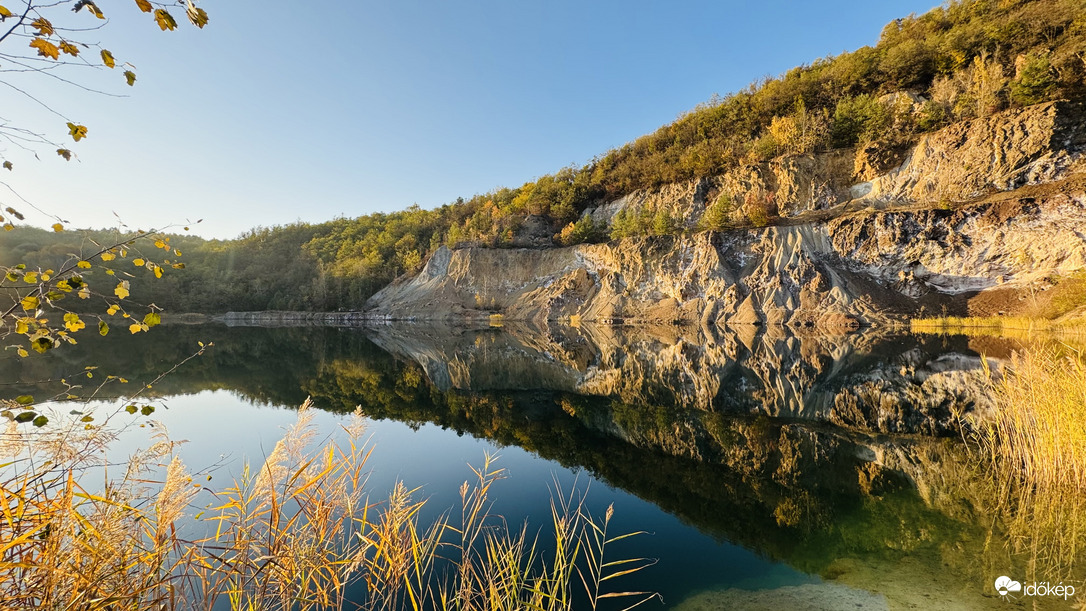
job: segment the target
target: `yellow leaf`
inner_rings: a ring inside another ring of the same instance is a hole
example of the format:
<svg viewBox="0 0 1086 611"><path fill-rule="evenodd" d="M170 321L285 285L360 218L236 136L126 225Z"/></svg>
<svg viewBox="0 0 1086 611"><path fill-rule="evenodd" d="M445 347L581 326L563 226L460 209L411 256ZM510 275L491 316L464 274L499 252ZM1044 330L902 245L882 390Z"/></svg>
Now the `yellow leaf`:
<svg viewBox="0 0 1086 611"><path fill-rule="evenodd" d="M101 254L101 259L106 262L114 260L117 256L109 252Z"/></svg>
<svg viewBox="0 0 1086 611"><path fill-rule="evenodd" d="M72 56L78 56L80 50L76 46L67 41L62 41L59 47L61 51Z"/></svg>
<svg viewBox="0 0 1086 611"><path fill-rule="evenodd" d="M195 7L191 2L188 2L187 11L187 16L191 23L201 29L208 23L209 19L207 14L203 9Z"/></svg>
<svg viewBox="0 0 1086 611"><path fill-rule="evenodd" d="M85 323L81 320L77 314L73 313L66 313L63 318L65 323L65 327L68 331L75 332L85 327Z"/></svg>
<svg viewBox="0 0 1086 611"><path fill-rule="evenodd" d="M64 228L62 224L60 223L56 223L52 225L52 229L56 232L62 232Z"/></svg>
<svg viewBox="0 0 1086 611"><path fill-rule="evenodd" d="M83 269L90 269L92 266L90 262L84 260L77 262L77 267Z"/></svg>
<svg viewBox="0 0 1086 611"><path fill-rule="evenodd" d="M81 0L81 2L77 4L74 10L78 10L81 5L86 6L93 15L99 19L106 19L103 13L92 0Z"/></svg>
<svg viewBox="0 0 1086 611"><path fill-rule="evenodd" d="M153 245L157 248L161 248L168 249L168 248L162 240L156 240Z"/></svg>
<svg viewBox="0 0 1086 611"><path fill-rule="evenodd" d="M73 139L77 142L79 141L87 135L87 127L82 125L78 125L68 121L67 125L69 129L69 132Z"/></svg>
<svg viewBox="0 0 1086 611"><path fill-rule="evenodd" d="M120 309L118 305L114 304L107 309L107 314L111 316L116 314L119 310Z"/></svg>
<svg viewBox="0 0 1086 611"><path fill-rule="evenodd" d="M22 348L18 348L17 352L20 357L25 358L29 356L29 352Z"/></svg>
<svg viewBox="0 0 1086 611"><path fill-rule="evenodd" d="M59 49L54 45L48 41L42 38L34 38L29 45L32 48L37 49L39 56L51 58L55 60L59 58Z"/></svg>
<svg viewBox="0 0 1086 611"><path fill-rule="evenodd" d="M27 334L29 331L29 326L25 319L21 319L16 322L16 326L15 330L17 334Z"/></svg>
<svg viewBox="0 0 1086 611"><path fill-rule="evenodd" d="M0 6L0 17L9 17L13 16L11 12L5 7L1 5Z"/></svg>
<svg viewBox="0 0 1086 611"><path fill-rule="evenodd" d="M161 318L159 314L155 312L149 312L143 319L143 325L148 328L155 326L161 323Z"/></svg>
<svg viewBox="0 0 1086 611"><path fill-rule="evenodd" d="M111 275L111 276L115 275L115 271L112 269L107 269L106 272L107 275Z"/></svg>
<svg viewBox="0 0 1086 611"><path fill-rule="evenodd" d="M118 298L123 299L130 295L129 291L130 285L128 281L121 281L116 287L114 291L115 294Z"/></svg>
<svg viewBox="0 0 1086 611"><path fill-rule="evenodd" d="M146 331L145 325L138 323L134 323L129 327L130 333L135 334L141 331Z"/></svg>
<svg viewBox="0 0 1086 611"><path fill-rule="evenodd" d="M89 288L85 285L78 291L78 297L81 299L86 299L90 298L91 294Z"/></svg>
<svg viewBox="0 0 1086 611"><path fill-rule="evenodd" d="M148 0L135 0L138 7L144 12L152 12L153 8Z"/></svg>
<svg viewBox="0 0 1086 611"><path fill-rule="evenodd" d="M28 284L35 284L38 280L38 272L26 272L23 278L24 282Z"/></svg>
<svg viewBox="0 0 1086 611"><path fill-rule="evenodd" d="M154 17L160 28L163 31L176 29L177 24L174 18L164 9L157 9L154 13Z"/></svg>
<svg viewBox="0 0 1086 611"><path fill-rule="evenodd" d="M99 335L103 336L107 335L109 331L109 325L103 321L99 321Z"/></svg>
<svg viewBox="0 0 1086 611"><path fill-rule="evenodd" d="M48 350L53 348L56 346L56 342L47 336L43 336L33 340L31 343L32 348L36 351L43 354Z"/></svg>
<svg viewBox="0 0 1086 611"><path fill-rule="evenodd" d="M14 225L10 223L6 223L3 227L5 231L10 231L14 229Z"/></svg>
<svg viewBox="0 0 1086 611"><path fill-rule="evenodd" d="M40 303L40 300L35 296L27 296L21 300L21 305L24 311L35 311Z"/></svg>
<svg viewBox="0 0 1086 611"><path fill-rule="evenodd" d="M163 276L163 272L161 267L156 265L154 268L154 273L156 278L160 278Z"/></svg>
<svg viewBox="0 0 1086 611"><path fill-rule="evenodd" d="M42 17L39 17L31 23L31 27L38 30L38 36L51 36L55 31L50 21Z"/></svg>
<svg viewBox="0 0 1086 611"><path fill-rule="evenodd" d="M115 67L115 59L111 52L107 50L102 49L100 53L102 60L105 65L111 69Z"/></svg>
<svg viewBox="0 0 1086 611"><path fill-rule="evenodd" d="M137 258L133 260L133 264L136 266L142 266L146 264L145 260L141 258Z"/></svg>
<svg viewBox="0 0 1086 611"><path fill-rule="evenodd" d="M45 282L51 279L51 270L42 273L40 278L42 282Z"/></svg>
<svg viewBox="0 0 1086 611"><path fill-rule="evenodd" d="M123 73L129 86L133 86L136 81L136 74L130 70Z"/></svg>

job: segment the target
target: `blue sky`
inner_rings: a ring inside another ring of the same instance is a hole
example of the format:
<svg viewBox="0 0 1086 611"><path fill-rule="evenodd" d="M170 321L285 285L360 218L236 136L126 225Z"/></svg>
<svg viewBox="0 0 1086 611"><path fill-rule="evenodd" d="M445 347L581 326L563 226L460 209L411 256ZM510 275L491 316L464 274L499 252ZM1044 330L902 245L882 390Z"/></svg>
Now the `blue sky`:
<svg viewBox="0 0 1086 611"><path fill-rule="evenodd" d="M134 228L204 220L193 231L206 237L232 238L248 228L401 209L414 203L427 208L502 186L516 186L572 163L578 164L653 130L716 94L725 95L765 75L776 75L797 64L876 42L882 27L891 19L931 9L934 0L840 0L820 2L603 1L599 2L495 0L310 2L203 0L212 22L201 32L184 22L176 32L162 32L130 2L100 3L112 21L91 37L137 67L138 83L129 90L118 71L83 70L78 81L128 97L99 96L35 75L0 75L50 102L66 116L89 127L88 139L71 146L80 159L67 164L48 149L40 151L41 160L9 148L3 152L17 167L0 178L37 206L81 226L110 226L115 215ZM10 88L0 88L0 114L9 121L42 129L58 140L66 137L63 120L45 113ZM9 190L0 185L0 204L18 203ZM34 214L27 221L48 226L53 220Z"/></svg>

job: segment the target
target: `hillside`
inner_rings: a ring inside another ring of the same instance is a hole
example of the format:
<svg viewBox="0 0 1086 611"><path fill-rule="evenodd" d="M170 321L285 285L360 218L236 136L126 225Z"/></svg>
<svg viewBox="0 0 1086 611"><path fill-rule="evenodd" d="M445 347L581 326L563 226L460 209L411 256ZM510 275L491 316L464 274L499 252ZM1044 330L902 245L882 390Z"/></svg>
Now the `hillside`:
<svg viewBox="0 0 1086 611"><path fill-rule="evenodd" d="M1074 177L1080 168L1082 111L1080 104L1055 100L1086 100L1086 0L962 0L887 24L875 46L814 61L694 109L659 130L606 153L581 167L568 167L518 187L458 199L435 210L410 209L319 223L257 229L229 242L185 238L186 268L132 292L171 311L283 310L356 310L391 281L405 277L368 306L386 314L390 307L424 310L432 297L403 301L407 277L432 275L442 261L495 259L496 269L519 266L538 283L559 279L523 266L531 259L610 258L623 264L666 265L643 250L672 251L679 262L700 244L732 244L716 255L750 261L755 254L808 261L784 276L733 262L698 272L728 282L740 280L738 302L755 293L757 303L780 303L786 312L814 310L842 321L875 322L885 314L946 307L962 312L978 306L963 294L1007 282L1036 294L1035 275L1044 274L1051 286L1078 264L1073 251L1064 259L1035 252L1045 263L1037 267L1021 253L999 253L997 264L984 264L980 249L967 255L980 281L950 289L924 275L941 274L938 249L924 252L932 260L916 265L916 256L889 266L896 278L921 278L922 286L903 289L908 302L893 294L874 295L871 283L887 282L875 255L851 253L889 247L888 237L834 237L852 227L926 223L924 231L968 236L975 244L990 239L982 225L995 214L975 207L993 193L1070 180L1046 192L1038 222L1058 227L1063 208L1080 206L1082 199ZM543 291L521 306L510 302L510 289L495 295L467 280L455 297L456 307L487 314L500 308L511 316L567 316L581 310L538 303L565 297ZM79 248L50 233L20 228L0 243L0 261L44 265ZM1031 194L1022 194L1009 206L1027 216L1002 220L1014 240L1051 242L1052 230L1033 229ZM675 299L682 314L689 293L672 278L656 289L641 286L625 302ZM618 289L610 307L597 303L582 312L599 318L656 318L645 306L617 305ZM888 234L902 253L917 248L909 231ZM725 319L747 319L747 305L727 305ZM761 320L792 319L751 303ZM794 286L827 291L835 297L805 297ZM594 282L606 264L582 265ZM434 316L449 316L450 301ZM930 288L928 297L910 294Z"/></svg>
<svg viewBox="0 0 1086 611"><path fill-rule="evenodd" d="M1032 314L1045 307L1041 293L1086 267L1086 162L1086 110L1081 103L1045 103L955 125L921 137L895 169L852 185L847 174L832 172L841 155L835 152L788 158L744 169L745 185L732 174L637 193L585 214L602 225L614 228L620 219L670 214L690 228L699 226L735 188L772 188L778 195L777 226L638 238L555 249L439 249L415 278L390 285L368 301L367 316L391 319L452 319L484 317L496 311L511 319L759 324L828 328L865 326L924 312L981 315Z"/></svg>

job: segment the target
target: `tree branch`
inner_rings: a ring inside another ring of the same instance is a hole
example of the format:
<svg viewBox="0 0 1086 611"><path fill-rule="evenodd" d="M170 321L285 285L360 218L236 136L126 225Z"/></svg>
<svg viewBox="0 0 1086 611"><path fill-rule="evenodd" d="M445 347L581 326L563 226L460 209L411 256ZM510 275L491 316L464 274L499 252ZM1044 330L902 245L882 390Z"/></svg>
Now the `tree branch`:
<svg viewBox="0 0 1086 611"><path fill-rule="evenodd" d="M23 24L33 7L33 3L31 0L27 0L27 5L25 11L6 33L0 36L0 44L19 27Z"/></svg>

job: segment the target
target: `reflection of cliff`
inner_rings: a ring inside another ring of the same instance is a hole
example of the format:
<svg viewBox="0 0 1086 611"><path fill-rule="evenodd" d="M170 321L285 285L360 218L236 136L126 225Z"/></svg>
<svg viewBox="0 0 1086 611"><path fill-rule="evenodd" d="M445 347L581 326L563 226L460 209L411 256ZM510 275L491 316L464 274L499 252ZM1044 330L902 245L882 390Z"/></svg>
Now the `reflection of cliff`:
<svg viewBox="0 0 1086 611"><path fill-rule="evenodd" d="M509 390L537 388L610 398L637 405L681 405L711 412L753 414L821 421L861 430L945 435L957 432L961 416L987 409L988 400L982 389L986 376L979 358L962 338L951 341L933 337L891 336L868 333L837 335L795 335L779 328L742 327L735 331L673 326L643 327L587 326L577 328L555 325L540 329L517 327L471 331L406 325L374 328L370 333L373 341L396 356L417 362L440 390Z"/></svg>
<svg viewBox="0 0 1086 611"><path fill-rule="evenodd" d="M955 441L865 434L822 425L757 416L724 414L693 408L635 405L602 397L539 390L483 391L438 390L427 383L421 370L408 361L329 362L330 370L306 387L320 403L339 409L359 404L373 417L435 424L505 445L516 445L569 467L584 468L603 481L646 499L710 535L747 547L796 567L879 592L883 584L871 579L871 571L891 572L911 563L923 573L909 575L923 581L929 605L958 605L964 598L979 598L975 590L962 594L960 585L985 582L988 571L1014 565L998 542L983 550L990 526L979 518L984 491L963 488L967 471L964 449ZM953 575L939 573L946 566L953 567Z"/></svg>
<svg viewBox="0 0 1086 611"><path fill-rule="evenodd" d="M372 417L434 424L506 445L515 445L569 467L583 468L608 483L645 499L706 532L803 569L877 591L883 586L870 576L915 567L907 578L925 583L934 605L959 603L962 586L985 582L989 572L1013 569L999 532L984 548L991 526L979 517L989 501L982 487L965 488L974 481L957 438L886 435L890 421L920 433L947 432L949 406L925 410L868 405L867 394L898 395L893 405L908 406L909 395L934 394L934 382L963 392L977 358L964 341L864 335L804 337L762 334L704 336L677 326L650 329L606 328L474 331L396 327L370 332L392 355L373 345L361 331L314 328L290 329L172 327L168 334L92 339L73 348L92 350L104 372L144 381L185 354L197 340L217 344L205 357L193 361L154 388L163 396L224 387L256 401L290 405L309 395L324 409L351 410L358 404ZM60 351L46 359L27 361L18 376L68 371L81 353ZM843 408L858 404L850 421Z"/></svg>

